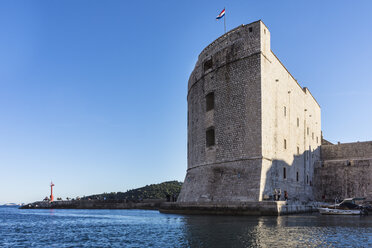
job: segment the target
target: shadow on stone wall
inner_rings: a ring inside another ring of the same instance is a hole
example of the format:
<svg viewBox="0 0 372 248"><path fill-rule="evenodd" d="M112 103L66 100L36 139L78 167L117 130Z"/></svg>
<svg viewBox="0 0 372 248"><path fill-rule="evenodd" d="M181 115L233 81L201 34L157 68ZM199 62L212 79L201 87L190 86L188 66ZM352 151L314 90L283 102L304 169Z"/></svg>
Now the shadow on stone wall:
<svg viewBox="0 0 372 248"><path fill-rule="evenodd" d="M287 192L288 200L304 202L314 201L313 193L315 189L314 180L314 166L320 159L320 146L316 149L311 151L310 149L298 155L293 155L293 160L290 164L283 160L275 159L271 161L267 160L263 160L262 178L261 187L262 188L261 193L262 200L273 200L278 199L274 196L279 196L279 200L284 200Z"/></svg>
<svg viewBox="0 0 372 248"><path fill-rule="evenodd" d="M314 172L315 178L314 182L316 186L314 193L314 199L332 202L336 199L340 200L345 198L360 197L365 197L369 200L372 200L372 158L366 159L361 158L359 159L349 159L327 160L319 162L315 165Z"/></svg>

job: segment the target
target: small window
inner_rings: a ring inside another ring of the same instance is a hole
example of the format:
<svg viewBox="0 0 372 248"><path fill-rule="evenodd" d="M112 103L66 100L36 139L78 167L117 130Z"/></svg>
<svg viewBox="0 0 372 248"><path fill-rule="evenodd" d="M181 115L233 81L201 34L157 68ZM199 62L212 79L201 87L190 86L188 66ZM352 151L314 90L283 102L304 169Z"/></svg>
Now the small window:
<svg viewBox="0 0 372 248"><path fill-rule="evenodd" d="M286 169L287 168L283 167L283 179L286 179Z"/></svg>
<svg viewBox="0 0 372 248"><path fill-rule="evenodd" d="M266 29L264 29L264 34L266 34Z"/></svg>
<svg viewBox="0 0 372 248"><path fill-rule="evenodd" d="M205 62L204 63L204 72L206 72L208 70L212 68L213 64L212 59L210 59Z"/></svg>
<svg viewBox="0 0 372 248"><path fill-rule="evenodd" d="M318 145L318 135L316 138L316 142Z"/></svg>
<svg viewBox="0 0 372 248"><path fill-rule="evenodd" d="M309 127L307 127L307 135L309 135Z"/></svg>
<svg viewBox="0 0 372 248"><path fill-rule="evenodd" d="M206 111L208 111L214 109L214 92L212 92L206 95Z"/></svg>
<svg viewBox="0 0 372 248"><path fill-rule="evenodd" d="M211 127L207 129L206 134L206 147L214 146L215 144L215 132L214 127Z"/></svg>
<svg viewBox="0 0 372 248"><path fill-rule="evenodd" d="M284 141L284 149L287 149L287 142L285 138Z"/></svg>
<svg viewBox="0 0 372 248"><path fill-rule="evenodd" d="M297 127L299 127L299 118L297 118Z"/></svg>
<svg viewBox="0 0 372 248"><path fill-rule="evenodd" d="M284 106L284 116L286 116L286 106Z"/></svg>
<svg viewBox="0 0 372 248"><path fill-rule="evenodd" d="M249 32L252 32L253 30L253 28L251 27L249 27Z"/></svg>
<svg viewBox="0 0 372 248"><path fill-rule="evenodd" d="M299 172L297 170L296 176L296 180L298 183L299 179Z"/></svg>
<svg viewBox="0 0 372 248"><path fill-rule="evenodd" d="M299 147L297 147L297 155L301 154L300 153Z"/></svg>
<svg viewBox="0 0 372 248"><path fill-rule="evenodd" d="M312 138L314 141L314 132L312 132Z"/></svg>

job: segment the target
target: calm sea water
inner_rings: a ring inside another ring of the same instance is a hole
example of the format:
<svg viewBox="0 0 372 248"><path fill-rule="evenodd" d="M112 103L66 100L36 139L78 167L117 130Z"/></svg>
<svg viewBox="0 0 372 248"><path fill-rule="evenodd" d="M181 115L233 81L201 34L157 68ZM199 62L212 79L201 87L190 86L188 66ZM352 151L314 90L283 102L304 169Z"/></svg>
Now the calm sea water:
<svg viewBox="0 0 372 248"><path fill-rule="evenodd" d="M215 216L193 216L161 214L156 211L134 210L20 210L14 207L0 207L0 247L272 247L372 247L372 216L323 216L316 214L283 216L279 217L237 217Z"/></svg>

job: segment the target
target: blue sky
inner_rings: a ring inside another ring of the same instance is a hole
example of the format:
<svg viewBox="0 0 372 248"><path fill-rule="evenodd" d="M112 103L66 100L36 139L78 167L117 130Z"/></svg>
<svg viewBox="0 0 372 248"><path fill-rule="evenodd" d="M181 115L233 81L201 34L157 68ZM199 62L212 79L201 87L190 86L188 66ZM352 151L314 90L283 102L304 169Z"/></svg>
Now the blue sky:
<svg viewBox="0 0 372 248"><path fill-rule="evenodd" d="M55 183L55 195L66 198L105 192L120 191L169 180L183 181L187 165L186 144L187 110L186 99L188 78L202 49L223 33L223 22L214 20L225 5L227 29L262 19L271 31L272 49L301 85L308 87L322 107L322 128L325 138L333 142L346 142L372 140L372 69L372 34L371 1L182 1L9 1L0 1L0 203L37 201L48 195L50 179Z"/></svg>

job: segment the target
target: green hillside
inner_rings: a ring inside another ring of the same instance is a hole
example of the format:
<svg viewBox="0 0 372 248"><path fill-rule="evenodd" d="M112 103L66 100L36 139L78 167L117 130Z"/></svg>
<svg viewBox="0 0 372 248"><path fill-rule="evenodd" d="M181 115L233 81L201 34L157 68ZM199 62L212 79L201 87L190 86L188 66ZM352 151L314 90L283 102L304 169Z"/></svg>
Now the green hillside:
<svg viewBox="0 0 372 248"><path fill-rule="evenodd" d="M111 200L123 200L136 201L146 199L165 199L170 196L179 195L182 186L182 182L174 181L164 182L159 184L155 184L147 185L143 187L135 189L129 190L126 192L118 192L106 193L94 195L83 197L83 199L91 199L104 200L102 199Z"/></svg>

